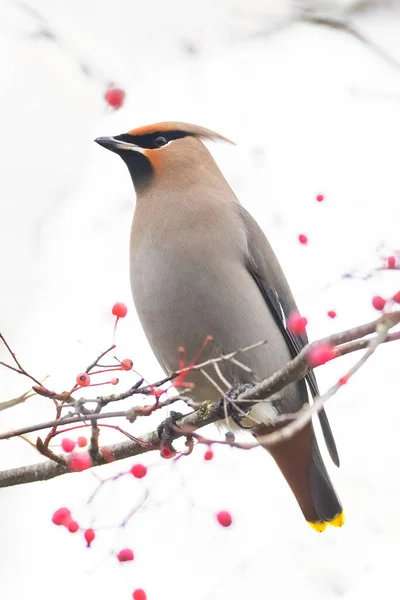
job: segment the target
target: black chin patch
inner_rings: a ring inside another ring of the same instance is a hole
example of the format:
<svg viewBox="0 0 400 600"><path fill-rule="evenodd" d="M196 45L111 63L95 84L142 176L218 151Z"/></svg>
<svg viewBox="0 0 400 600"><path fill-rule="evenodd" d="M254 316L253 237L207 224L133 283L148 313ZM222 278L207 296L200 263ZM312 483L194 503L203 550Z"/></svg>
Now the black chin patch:
<svg viewBox="0 0 400 600"><path fill-rule="evenodd" d="M123 159L129 170L136 192L143 191L150 183L154 174L154 170L150 161L148 158L139 152L131 151L119 151L119 155Z"/></svg>
<svg viewBox="0 0 400 600"><path fill-rule="evenodd" d="M152 133L140 135L122 134L117 136L113 139L133 144L140 147L144 149L157 149L161 146L155 142L156 138L163 137L167 140L167 144L170 141L188 136L189 134L184 131L174 130L176 131L156 131Z"/></svg>

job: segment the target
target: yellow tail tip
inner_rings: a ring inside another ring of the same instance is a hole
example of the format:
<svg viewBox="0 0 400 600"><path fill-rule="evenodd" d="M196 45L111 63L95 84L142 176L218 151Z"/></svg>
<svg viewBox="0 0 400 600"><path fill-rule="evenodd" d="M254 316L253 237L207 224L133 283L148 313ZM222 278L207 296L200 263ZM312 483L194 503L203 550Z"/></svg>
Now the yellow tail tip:
<svg viewBox="0 0 400 600"><path fill-rule="evenodd" d="M345 519L344 512L340 512L342 513L337 514L332 520L324 522L320 521L312 522L308 522L309 524L314 530L318 532L322 532L326 529L327 525L330 525L334 527L340 527L345 523Z"/></svg>
<svg viewBox="0 0 400 600"><path fill-rule="evenodd" d="M319 522L308 522L309 524L315 531L320 532L324 531L326 529L327 525L327 523L317 521Z"/></svg>
<svg viewBox="0 0 400 600"><path fill-rule="evenodd" d="M345 516L343 510L341 513L336 515L328 524L334 527L341 527L345 522Z"/></svg>

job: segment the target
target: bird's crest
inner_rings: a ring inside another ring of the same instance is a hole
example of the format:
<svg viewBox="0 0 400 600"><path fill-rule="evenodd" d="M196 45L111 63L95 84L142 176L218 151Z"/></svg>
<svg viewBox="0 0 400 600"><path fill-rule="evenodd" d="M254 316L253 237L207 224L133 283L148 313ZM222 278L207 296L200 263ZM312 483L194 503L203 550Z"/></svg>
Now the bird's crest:
<svg viewBox="0 0 400 600"><path fill-rule="evenodd" d="M231 140L209 129L199 126L187 123L167 121L141 127L129 131L127 135L136 136L145 136L157 133L161 133L165 132L176 133L178 132L184 135L186 135L213 141L222 141L228 143L235 144Z"/></svg>

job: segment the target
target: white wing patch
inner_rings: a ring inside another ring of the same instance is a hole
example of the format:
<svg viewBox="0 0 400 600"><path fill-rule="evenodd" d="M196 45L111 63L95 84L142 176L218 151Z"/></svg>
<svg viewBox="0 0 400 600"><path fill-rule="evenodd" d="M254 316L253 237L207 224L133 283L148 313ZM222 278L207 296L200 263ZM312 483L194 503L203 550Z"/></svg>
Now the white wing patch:
<svg viewBox="0 0 400 600"><path fill-rule="evenodd" d="M286 330L288 329L287 319L283 308L279 298L279 296L276 290L272 288L271 289L277 301L280 311L281 320Z"/></svg>

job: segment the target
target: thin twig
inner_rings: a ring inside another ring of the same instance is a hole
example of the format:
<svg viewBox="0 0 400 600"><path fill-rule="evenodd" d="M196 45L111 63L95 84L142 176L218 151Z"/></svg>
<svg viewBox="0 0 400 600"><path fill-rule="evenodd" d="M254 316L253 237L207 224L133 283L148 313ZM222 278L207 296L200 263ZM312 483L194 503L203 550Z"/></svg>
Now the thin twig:
<svg viewBox="0 0 400 600"><path fill-rule="evenodd" d="M302 378L310 367L308 363L308 352L322 341L339 347L344 345L343 354L359 350L360 338L379 332L372 339L363 341L368 344L367 351L349 372L348 376L356 372L383 341L392 341L399 339L398 335L387 335L388 330L400 322L400 310L384 315L372 322L333 335L305 347L298 356L269 378L238 397L237 403L243 400L253 400L255 404L258 400L267 398L283 389L289 384ZM0 472L0 487L5 487L53 478L68 472L67 465L48 461L43 463ZM137 442L126 441L100 449L99 455L94 462L94 466L108 462L111 458L117 460L141 454L153 448L159 448L160 442L157 429L139 438ZM171 430L171 440L191 434L198 429L221 419L221 403L217 401L204 402L197 410L186 415L177 422L177 431ZM312 415L319 411L325 401L335 393L341 384L338 382L324 395L314 400L314 404L299 415L282 415L279 419L291 419L290 423L262 439L263 445L271 445L292 435L311 419ZM121 417L127 416L125 411L117 413L69 417L60 420L55 425L60 425L93 419ZM1 435L0 440L19 434L14 431ZM19 435L37 429L37 427L20 429ZM54 426L54 422L38 425L42 429ZM353 349L349 351L348 342L355 342ZM65 457L59 456L59 462L65 461ZM251 401L245 407L251 406ZM131 416L133 411L128 411Z"/></svg>
<svg viewBox="0 0 400 600"><path fill-rule="evenodd" d="M4 344L12 357L18 368L17 369L5 363L1 362L3 366L24 375L32 380L39 385L41 385L41 382L27 372L22 366L17 358L15 353L12 350L10 346L1 332L0 335L0 339Z"/></svg>
<svg viewBox="0 0 400 600"><path fill-rule="evenodd" d="M347 354L355 352L367 348L370 340L369 338L365 339L361 339L346 343L336 347L335 349L338 356L343 356ZM380 343L383 344L394 341L400 340L400 331L396 331L388 334L385 340Z"/></svg>
<svg viewBox="0 0 400 600"><path fill-rule="evenodd" d="M240 400L248 402L246 409L253 402L267 398L276 393L291 383L305 376L306 372L310 367L306 358L311 347L318 345L322 342L331 343L332 345L339 344L336 348L336 357L361 349L361 341L365 348L369 341L357 339L372 334L376 329L379 323L387 321L393 326L400 322L400 310L383 316L378 319L367 324L334 334L317 342L308 345L292 360L271 376L241 395ZM0 433L0 440L50 428L57 426L90 421L94 419L115 418L124 417L128 419L132 417L132 409L125 411L119 411L97 415L90 414L65 417L38 424ZM387 335L386 342L399 340L399 332ZM136 384L127 392L118 396L124 399L126 395L136 391ZM197 365L196 369L214 363L218 359L211 359L211 361ZM140 407L136 407L137 415L146 414L147 407L141 412ZM226 392L218 387L218 391L223 397ZM224 355L221 360L227 359L231 355ZM348 346L348 342L354 343L354 347ZM113 397L102 397L108 399Z"/></svg>
<svg viewBox="0 0 400 600"><path fill-rule="evenodd" d="M291 415L292 421L280 429L262 436L257 436L257 442L264 447L270 447L279 443L292 437L311 421L312 417L320 411L327 400L337 393L342 386L342 384L339 379L324 395L314 398L312 404ZM366 351L358 361L351 368L346 375L347 378L354 375L367 361L386 338L389 328L387 324L381 324L377 326L377 334L370 340ZM287 415L281 415L282 420L287 419Z"/></svg>
<svg viewBox="0 0 400 600"><path fill-rule="evenodd" d="M298 20L312 24L324 26L333 29L341 31L351 36L368 48L372 52L378 56L390 66L396 70L400 70L400 62L392 55L381 46L363 34L360 30L355 28L351 23L343 19L337 18L330 16L307 13L303 13Z"/></svg>
<svg viewBox="0 0 400 600"><path fill-rule="evenodd" d="M115 344L112 344L108 349L103 352L86 368L85 372L88 373L94 368L98 365L99 361L107 354L116 347Z"/></svg>

